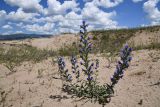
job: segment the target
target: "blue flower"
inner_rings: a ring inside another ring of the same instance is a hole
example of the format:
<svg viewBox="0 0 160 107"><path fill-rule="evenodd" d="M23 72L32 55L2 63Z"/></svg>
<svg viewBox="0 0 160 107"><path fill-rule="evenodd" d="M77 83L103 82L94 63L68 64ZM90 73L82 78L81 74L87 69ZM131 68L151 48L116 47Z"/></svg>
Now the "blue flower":
<svg viewBox="0 0 160 107"><path fill-rule="evenodd" d="M67 80L70 81L72 81L72 77L69 73L67 76Z"/></svg>
<svg viewBox="0 0 160 107"><path fill-rule="evenodd" d="M71 60L71 64L74 65L77 63L76 57L72 55Z"/></svg>
<svg viewBox="0 0 160 107"><path fill-rule="evenodd" d="M127 48L129 47L127 43L124 47L125 49L129 49Z"/></svg>
<svg viewBox="0 0 160 107"><path fill-rule="evenodd" d="M99 67L99 61L100 60L96 59L96 65L95 69L98 69Z"/></svg>
<svg viewBox="0 0 160 107"><path fill-rule="evenodd" d="M79 69L78 71L79 66L77 64L77 58L73 55L72 54L71 61L72 67L72 71L76 76L76 78L79 78L80 73L79 75Z"/></svg>
<svg viewBox="0 0 160 107"><path fill-rule="evenodd" d="M132 59L131 55L130 58L129 56L127 60L130 62Z"/></svg>
<svg viewBox="0 0 160 107"><path fill-rule="evenodd" d="M93 77L89 74L87 78L88 81L92 81L93 79Z"/></svg>
<svg viewBox="0 0 160 107"><path fill-rule="evenodd" d="M83 65L83 63L84 62L80 61L80 64Z"/></svg>
<svg viewBox="0 0 160 107"><path fill-rule="evenodd" d="M86 21L83 21L81 26L79 27L83 30L80 30L80 45L79 43L80 50L79 48L80 58L83 60L79 63L85 67L81 70L84 71L85 75L89 76L88 77L87 81L88 79L89 81L93 79L94 78L89 75L92 75L94 66L94 63L91 63L91 65L89 64L90 60L88 58L88 54L91 52L92 44L89 40L92 38L88 36L87 33L87 26L89 25L84 22ZM98 69L98 64L96 66Z"/></svg>
<svg viewBox="0 0 160 107"><path fill-rule="evenodd" d="M65 67L65 63L63 57L59 57L58 60L58 64L60 72L61 71L63 71Z"/></svg>
<svg viewBox="0 0 160 107"><path fill-rule="evenodd" d="M114 86L117 82L118 84L118 80L123 77L124 70L129 67L129 63L132 59L131 54L132 49L127 45L125 45L124 48L123 47L120 53L121 61L118 61L118 63L116 67L116 69L113 76L111 78L111 86Z"/></svg>

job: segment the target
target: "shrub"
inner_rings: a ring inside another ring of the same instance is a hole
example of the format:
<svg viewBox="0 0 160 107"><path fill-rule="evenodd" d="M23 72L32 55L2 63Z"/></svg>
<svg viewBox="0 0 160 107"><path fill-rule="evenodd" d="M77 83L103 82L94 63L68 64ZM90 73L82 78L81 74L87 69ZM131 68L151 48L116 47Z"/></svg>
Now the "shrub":
<svg viewBox="0 0 160 107"><path fill-rule="evenodd" d="M120 54L121 59L117 64L116 69L113 75L110 80L112 81L109 84L107 83L103 85L99 85L99 83L97 80L97 74L99 65L99 61L97 60L94 62L90 60L89 56L88 56L91 51L92 43L91 45L90 39L91 39L87 34L87 29L86 29L88 25L83 20L83 24L80 26L82 30L80 30L80 37L79 52L81 61L80 62L81 68L78 64L78 61L76 57L77 56L72 55L71 59L72 69L72 74L69 73L68 69L66 69L65 61L64 61L63 57L59 57L58 60L59 71L61 76L62 82L63 80L63 85L62 90L70 95L72 95L72 97L77 97L83 99L88 99L92 102L96 103L97 102L103 106L110 102L112 97L114 93L114 87L123 76L125 69L129 67L129 63L131 60L131 53L132 49L126 45L125 46L121 51ZM82 69L81 71L79 70ZM82 77L84 78L79 78Z"/></svg>

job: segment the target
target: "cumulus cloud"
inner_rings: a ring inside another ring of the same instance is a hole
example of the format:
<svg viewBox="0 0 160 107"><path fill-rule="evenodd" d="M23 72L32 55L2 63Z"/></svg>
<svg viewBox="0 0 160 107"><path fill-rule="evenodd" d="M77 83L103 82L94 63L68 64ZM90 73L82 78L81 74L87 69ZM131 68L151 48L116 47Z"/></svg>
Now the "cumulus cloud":
<svg viewBox="0 0 160 107"><path fill-rule="evenodd" d="M39 15L38 13L26 13L21 9L23 8L19 8L16 12L10 12L7 16L8 21L9 20L21 22L19 21L31 21L29 20L36 16L40 16Z"/></svg>
<svg viewBox="0 0 160 107"><path fill-rule="evenodd" d="M83 18L81 17L83 16L79 15L73 11L71 12L69 12L68 15L67 13L65 17L66 19L75 20L81 20Z"/></svg>
<svg viewBox="0 0 160 107"><path fill-rule="evenodd" d="M72 33L77 32L79 29L79 24L81 23L82 19L82 15L78 15L78 14L72 11L73 12L69 12L69 13L65 15L64 20L62 20L61 23L60 21L58 25L60 30L62 27L63 29L59 31L61 32L64 31L64 32L68 31Z"/></svg>
<svg viewBox="0 0 160 107"><path fill-rule="evenodd" d="M0 20L1 19L6 16L6 11L2 10L0 12L0 18L1 16Z"/></svg>
<svg viewBox="0 0 160 107"><path fill-rule="evenodd" d="M157 2L160 2L160 0L148 0L148 1L144 3L143 7L145 12L148 14L148 18L151 20L151 24L154 25L160 24L160 9L159 11L157 6L155 6L159 3Z"/></svg>
<svg viewBox="0 0 160 107"><path fill-rule="evenodd" d="M95 5L100 6L107 8L114 7L118 5L124 1L122 0L84 0L84 2L91 2Z"/></svg>
<svg viewBox="0 0 160 107"><path fill-rule="evenodd" d="M117 26L117 22L112 20L113 17L116 16L116 12L114 11L108 13L103 11L104 10L100 10L96 5L95 7L94 3L90 2L91 3L86 3L85 6L82 11L83 19L87 20L88 22L92 24L92 26L95 26L93 27L97 29L100 28L115 28Z"/></svg>
<svg viewBox="0 0 160 107"><path fill-rule="evenodd" d="M0 23L0 27L1 26L10 25L12 28L12 25L16 27L13 28L18 30L16 31L24 31L28 33L53 33L55 34L65 32L69 32L74 33L79 31L79 27L81 23L82 20L86 20L90 25L88 29L90 30L97 29L113 28L117 28L118 24L119 23L114 20L114 18L117 14L115 11L107 12L100 9L101 6L107 8L113 7L116 6L122 2L124 1L122 0L101 0L101 2L98 0L94 0L85 3L83 8L80 9L80 7L78 1L79 0L65 1L61 3L57 0L47 0L47 6L49 7L44 8L39 4L40 0L10 0L5 0L5 2L13 6L18 6L19 8L15 11L9 12L11 13L6 13L4 10L0 11L0 21L4 24ZM10 22L14 24L9 24L6 22ZM22 4L22 1L26 2ZM15 1L18 3L16 5Z"/></svg>
<svg viewBox="0 0 160 107"><path fill-rule="evenodd" d="M95 0L100 2L96 3L100 6L103 6L109 8L110 7L114 7L118 5L124 1L122 0Z"/></svg>
<svg viewBox="0 0 160 107"><path fill-rule="evenodd" d="M16 31L15 33L17 34L18 33L23 33L23 31Z"/></svg>
<svg viewBox="0 0 160 107"><path fill-rule="evenodd" d="M21 22L15 25L18 27L22 27L23 25L23 23Z"/></svg>
<svg viewBox="0 0 160 107"><path fill-rule="evenodd" d="M12 26L9 25L5 25L1 27L4 29L12 29Z"/></svg>
<svg viewBox="0 0 160 107"><path fill-rule="evenodd" d="M48 0L47 2L48 6L49 7L45 9L45 14L51 15L60 14L64 14L69 10L74 11L78 11L79 10L78 6L78 2L77 4L75 0L69 1L64 1L64 2L62 5L59 1L55 0Z"/></svg>
<svg viewBox="0 0 160 107"><path fill-rule="evenodd" d="M4 0L6 3L12 6L17 6L23 9L24 10L30 11L34 11L43 12L43 7L38 3L42 0Z"/></svg>
<svg viewBox="0 0 160 107"><path fill-rule="evenodd" d="M0 26L1 26L5 23L6 15L6 11L2 10L0 12Z"/></svg>
<svg viewBox="0 0 160 107"><path fill-rule="evenodd" d="M30 25L28 25L24 26L25 29L29 31L43 33L49 33L49 31L52 31L55 25L54 23L47 23L43 25L36 24Z"/></svg>
<svg viewBox="0 0 160 107"><path fill-rule="evenodd" d="M54 23L55 25L54 33L55 31L55 33L58 32L60 33L64 31L64 32L68 32L66 31L73 33L78 31L79 29L79 24L80 24L82 20L82 15L80 14L78 14L74 11L70 11L72 12L67 13L64 15L55 15L49 16L38 18L33 18L33 19L32 21L36 23L45 23L43 22Z"/></svg>
<svg viewBox="0 0 160 107"><path fill-rule="evenodd" d="M58 22L65 20L63 15L55 15L51 16L46 16L38 18L34 18L31 20L35 23L42 23L47 22L51 23Z"/></svg>
<svg viewBox="0 0 160 107"><path fill-rule="evenodd" d="M142 1L144 0L131 0L135 3L137 3Z"/></svg>

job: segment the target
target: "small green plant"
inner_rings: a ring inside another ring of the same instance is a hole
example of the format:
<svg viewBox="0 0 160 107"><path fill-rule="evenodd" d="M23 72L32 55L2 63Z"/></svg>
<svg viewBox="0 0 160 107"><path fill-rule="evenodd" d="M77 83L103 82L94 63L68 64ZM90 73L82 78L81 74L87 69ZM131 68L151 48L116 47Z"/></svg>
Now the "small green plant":
<svg viewBox="0 0 160 107"><path fill-rule="evenodd" d="M43 69L38 69L38 74L37 78L42 78L43 76Z"/></svg>
<svg viewBox="0 0 160 107"><path fill-rule="evenodd" d="M6 107L6 99L9 93L10 94L13 90L13 88L12 88L7 91L5 91L0 88L0 106L2 107Z"/></svg>
<svg viewBox="0 0 160 107"><path fill-rule="evenodd" d="M11 72L8 74L6 75L9 75L17 71L13 68L15 68L15 63L6 63L5 65Z"/></svg>
<svg viewBox="0 0 160 107"><path fill-rule="evenodd" d="M88 25L87 25L84 20L82 26L81 24L80 37L79 51L80 59L81 59L80 62L81 67L79 66L78 61L76 56L72 55L71 59L72 69L72 74L69 73L68 69L65 68L65 62L62 56L58 58L58 63L60 75L63 82L62 90L70 95L74 98L74 97L82 99L87 99L95 103L97 102L103 106L104 106L111 101L111 98L114 94L114 87L123 76L124 72L125 69L129 67L129 63L131 60L131 53L132 49L126 45L125 46L121 51L120 54L121 59L118 63L116 67L116 69L112 77L111 78L111 83L107 83L103 85L99 85L99 83L97 79L98 73L99 63L98 58L94 63L89 57L89 53L91 52L92 48L92 43L90 42L91 36L90 38L87 34L87 29L86 29Z"/></svg>

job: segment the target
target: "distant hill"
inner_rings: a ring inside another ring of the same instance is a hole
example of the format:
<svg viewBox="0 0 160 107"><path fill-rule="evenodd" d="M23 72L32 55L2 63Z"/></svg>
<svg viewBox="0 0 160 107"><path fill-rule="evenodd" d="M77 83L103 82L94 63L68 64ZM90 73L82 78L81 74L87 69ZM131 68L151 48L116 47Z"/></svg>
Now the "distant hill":
<svg viewBox="0 0 160 107"><path fill-rule="evenodd" d="M50 37L53 35L41 34L11 34L7 35L0 35L0 40L18 40L30 38L37 38L46 37Z"/></svg>
<svg viewBox="0 0 160 107"><path fill-rule="evenodd" d="M102 30L97 30L91 31L91 35L93 35L93 38L95 46L95 52L99 52L97 51L104 52L110 52L119 51L124 44L127 43L132 47L135 49L140 49L156 47L156 48L160 48L160 46L158 46L160 43L160 26L149 26L147 27L132 28L126 29L120 29Z"/></svg>

